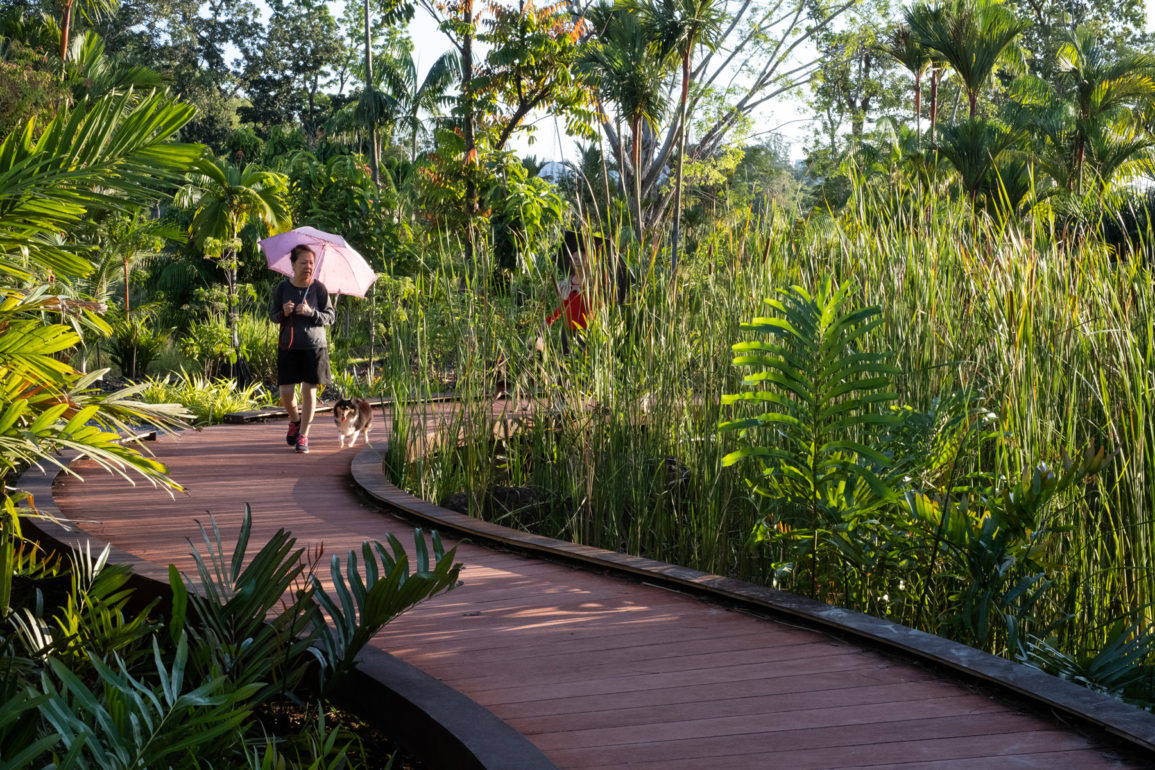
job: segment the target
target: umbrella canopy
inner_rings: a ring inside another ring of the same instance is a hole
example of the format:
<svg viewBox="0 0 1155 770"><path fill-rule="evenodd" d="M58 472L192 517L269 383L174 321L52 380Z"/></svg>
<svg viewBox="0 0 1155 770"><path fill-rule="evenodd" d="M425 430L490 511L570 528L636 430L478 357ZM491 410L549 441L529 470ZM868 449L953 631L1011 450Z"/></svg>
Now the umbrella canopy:
<svg viewBox="0 0 1155 770"><path fill-rule="evenodd" d="M376 274L364 258L340 236L305 226L263 239L258 243L266 256L269 268L284 275L293 276L290 254L293 248L301 244L311 246L316 256L314 278L320 281L330 293L351 295L363 297L376 280Z"/></svg>

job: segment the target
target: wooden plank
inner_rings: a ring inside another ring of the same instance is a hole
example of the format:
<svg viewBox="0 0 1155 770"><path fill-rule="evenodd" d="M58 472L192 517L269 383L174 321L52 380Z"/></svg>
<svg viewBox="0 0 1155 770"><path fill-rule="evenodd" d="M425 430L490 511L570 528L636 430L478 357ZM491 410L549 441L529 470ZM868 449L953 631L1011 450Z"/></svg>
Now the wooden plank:
<svg viewBox="0 0 1155 770"><path fill-rule="evenodd" d="M624 670L617 676L558 683L551 680L545 690L539 684L481 689L461 689L478 702L489 706L535 700L542 697L577 697L664 689L670 685L670 677L639 674ZM860 653L851 652L842 655L817 658L813 657L790 662L788 666L780 664L765 664L749 668L735 667L719 670L691 672L681 679L681 686L691 688L729 682L733 687L753 679L833 671L853 671L872 667Z"/></svg>
<svg viewBox="0 0 1155 770"><path fill-rule="evenodd" d="M573 730L541 734L534 737L535 744L547 751L577 748L595 743L619 746L654 743L662 741L684 741L710 737L748 735L771 731L799 732L832 727L848 728L860 725L871 725L880 733L879 742L890 742L897 733L890 730L889 723L906 723L912 713L918 713L922 721L949 720L960 717L1004 712L1002 705L974 696L960 695L907 702L869 704L866 708L857 705L810 709L797 709L781 712L768 709L763 713L718 717L700 717L678 722L659 722L610 727L592 730Z"/></svg>
<svg viewBox="0 0 1155 770"><path fill-rule="evenodd" d="M675 681L685 681L688 676L704 672L722 672L743 668L752 679L761 666L771 666L775 671L802 661L822 661L837 656L838 650L828 647L816 649L814 645L799 644L786 648L759 648L730 653L660 657L638 652L636 648L617 651L613 654L601 653L540 660L531 665L521 660L515 672L470 669L466 667L438 666L438 674L443 677L451 675L460 686L471 690L514 685L548 677L555 684L620 676L623 670L633 671L637 675L647 675L655 682L661 682L663 678Z"/></svg>
<svg viewBox="0 0 1155 770"><path fill-rule="evenodd" d="M553 698L551 693L545 693L541 699L503 705L502 710L508 720L534 716L561 715L575 719L617 709L626 710L660 709L672 705L706 703L737 697L777 701L802 693L835 692L835 697L844 690L882 685L898 689L910 683L932 682L925 673L904 667L824 672L747 680L738 691L730 682L684 687L675 683L666 688L575 697ZM948 682L947 687L954 687L957 693L957 685Z"/></svg>
<svg viewBox="0 0 1155 770"><path fill-rule="evenodd" d="M998 756L997 763L999 770L1080 770L1099 767L1116 768L1127 765L1117 762L1113 756L1089 750L1072 750L1068 751L1044 751ZM989 770L992 766L992 759L986 756L974 758L952 759L936 759L925 762L901 762L893 764L874 764L868 765L875 770Z"/></svg>
<svg viewBox="0 0 1155 770"><path fill-rule="evenodd" d="M540 733L607 729L660 724L673 724L711 719L753 716L771 717L784 712L796 712L845 707L899 705L911 711L918 711L917 702L959 695L956 685L940 682L907 682L811 691L807 690L781 695L773 699L761 697L743 687L731 689L727 697L719 696L663 705L651 700L644 707L615 708L609 700L605 709L584 711L577 714L544 715L536 713L517 718L507 718L508 722L525 735Z"/></svg>
<svg viewBox="0 0 1155 770"><path fill-rule="evenodd" d="M743 735L714 736L621 745L594 743L581 747L548 751L548 756L562 768L627 767L654 770L676 763L696 762L729 768L767 768L854 767L929 759L944 760L984 757L988 768L997 769L1013 747L1022 754L1052 751L1071 745L1093 759L1104 755L1089 749L1079 735L1030 730L1034 719L1012 714L988 713L940 719L918 719L892 722L839 725L800 730L783 730L771 721L757 732Z"/></svg>

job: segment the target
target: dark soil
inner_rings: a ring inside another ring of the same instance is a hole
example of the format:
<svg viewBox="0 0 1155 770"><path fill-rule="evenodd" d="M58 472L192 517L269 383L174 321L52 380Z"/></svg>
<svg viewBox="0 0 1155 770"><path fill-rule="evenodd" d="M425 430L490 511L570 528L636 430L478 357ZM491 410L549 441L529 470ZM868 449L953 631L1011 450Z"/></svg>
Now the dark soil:
<svg viewBox="0 0 1155 770"><path fill-rule="evenodd" d="M389 766L394 770L428 770L428 766L412 755L407 753L383 732L359 719L354 713L330 706L325 712L325 723L328 730L338 724L343 732L336 745L349 745L347 755L350 767L367 770L375 770ZM318 715L315 709L308 709L288 701L275 701L266 704L259 710L256 716L269 734L287 738L291 745L293 737L309 733L318 724ZM307 756L308 749L303 747L302 756Z"/></svg>

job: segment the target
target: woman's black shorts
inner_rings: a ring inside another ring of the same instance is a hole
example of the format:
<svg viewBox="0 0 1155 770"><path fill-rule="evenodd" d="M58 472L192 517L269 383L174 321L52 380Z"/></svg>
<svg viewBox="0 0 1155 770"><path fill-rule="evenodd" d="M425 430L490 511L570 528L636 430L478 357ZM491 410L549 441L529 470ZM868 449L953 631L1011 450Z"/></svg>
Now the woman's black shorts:
<svg viewBox="0 0 1155 770"><path fill-rule="evenodd" d="M310 348L306 349L278 349L278 385L292 385L300 383L307 383L317 385L331 385L331 370L327 348Z"/></svg>

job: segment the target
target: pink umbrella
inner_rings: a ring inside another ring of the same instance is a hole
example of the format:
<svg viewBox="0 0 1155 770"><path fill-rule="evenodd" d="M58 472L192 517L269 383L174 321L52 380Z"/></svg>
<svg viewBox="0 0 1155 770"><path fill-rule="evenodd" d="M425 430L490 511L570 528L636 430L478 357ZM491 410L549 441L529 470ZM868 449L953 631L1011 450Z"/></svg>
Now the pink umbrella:
<svg viewBox="0 0 1155 770"><path fill-rule="evenodd" d="M376 274L364 258L340 236L304 226L262 240L258 243L266 255L268 266L273 270L288 276L294 275L289 255L293 248L302 244L310 246L316 255L314 278L320 281L330 293L351 295L363 297L376 280Z"/></svg>

